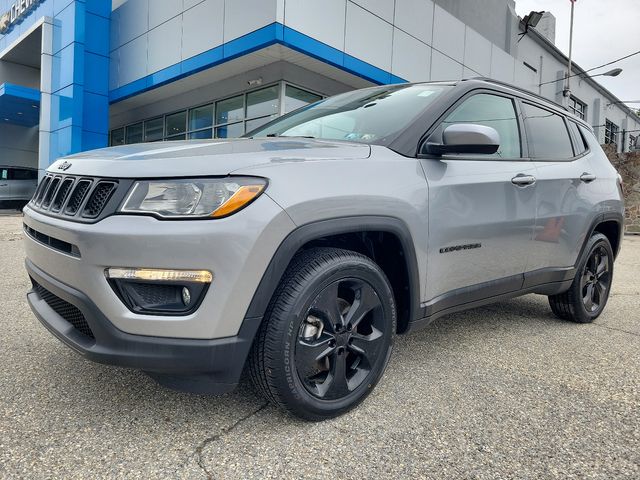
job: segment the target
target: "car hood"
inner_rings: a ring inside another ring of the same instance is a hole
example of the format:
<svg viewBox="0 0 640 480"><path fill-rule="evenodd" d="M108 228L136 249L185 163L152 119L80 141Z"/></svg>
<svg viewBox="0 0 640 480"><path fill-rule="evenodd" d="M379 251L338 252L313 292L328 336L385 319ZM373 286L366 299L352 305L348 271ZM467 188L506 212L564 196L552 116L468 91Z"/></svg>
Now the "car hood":
<svg viewBox="0 0 640 480"><path fill-rule="evenodd" d="M161 142L113 147L84 152L59 159L49 167L48 171L55 173L120 178L179 177L212 175L219 176L241 171L248 167L288 162L317 161L337 159L358 159L367 158L370 154L370 147L364 144L292 137L286 138L275 138Z"/></svg>

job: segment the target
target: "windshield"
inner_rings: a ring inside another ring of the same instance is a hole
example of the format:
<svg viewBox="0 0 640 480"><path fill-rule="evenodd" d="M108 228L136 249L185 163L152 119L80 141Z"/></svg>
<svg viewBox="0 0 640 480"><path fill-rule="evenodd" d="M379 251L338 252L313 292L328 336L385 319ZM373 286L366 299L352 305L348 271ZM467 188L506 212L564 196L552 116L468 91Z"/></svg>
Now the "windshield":
<svg viewBox="0 0 640 480"><path fill-rule="evenodd" d="M246 137L293 136L383 144L387 138L393 137L409 125L415 117L419 114L445 90L451 86L439 84L419 84L417 85L393 85L354 91L328 98L297 110L248 133Z"/></svg>

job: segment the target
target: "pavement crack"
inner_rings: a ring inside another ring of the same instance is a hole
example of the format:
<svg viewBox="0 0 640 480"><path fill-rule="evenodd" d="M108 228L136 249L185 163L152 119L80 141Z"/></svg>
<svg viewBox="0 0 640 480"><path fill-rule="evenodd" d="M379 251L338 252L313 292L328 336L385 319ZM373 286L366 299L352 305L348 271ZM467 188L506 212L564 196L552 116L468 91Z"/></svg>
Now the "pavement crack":
<svg viewBox="0 0 640 480"><path fill-rule="evenodd" d="M195 451L197 464L204 473L208 480L214 480L213 473L208 470L205 465L203 455L204 449L210 444L217 441L232 432L241 424L257 414L268 406L270 402L265 402L258 408L252 411L240 418L230 426L222 428L220 432L210 437L205 438L198 446Z"/></svg>
<svg viewBox="0 0 640 480"><path fill-rule="evenodd" d="M603 324L594 322L593 325L603 328L623 333L628 334L634 336L640 336L640 334L626 330L608 326L608 325Z"/></svg>

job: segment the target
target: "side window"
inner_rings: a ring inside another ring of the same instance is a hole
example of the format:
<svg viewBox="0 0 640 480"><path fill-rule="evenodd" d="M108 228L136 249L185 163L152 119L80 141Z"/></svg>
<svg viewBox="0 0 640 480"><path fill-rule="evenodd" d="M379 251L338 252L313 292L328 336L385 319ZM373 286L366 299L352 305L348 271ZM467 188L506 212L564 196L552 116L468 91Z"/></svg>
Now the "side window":
<svg viewBox="0 0 640 480"><path fill-rule="evenodd" d="M525 125L527 129L527 140L529 149L529 153L532 158L540 159L563 160L572 158L574 156L572 144L563 117L541 108L523 102L523 109Z"/></svg>
<svg viewBox="0 0 640 480"><path fill-rule="evenodd" d="M521 158L521 149L518 123L514 106L513 100L501 96L489 94L477 94L467 99L452 112L445 120L441 126L443 131L450 124L470 123L488 126L494 128L500 135L500 147L496 153L491 155L480 155L484 157Z"/></svg>
<svg viewBox="0 0 640 480"><path fill-rule="evenodd" d="M574 139L575 150L575 155L580 155L588 150L588 146L585 139L580 132L577 124L569 120L567 123L572 134Z"/></svg>
<svg viewBox="0 0 640 480"><path fill-rule="evenodd" d="M18 180L32 180L37 177L37 173L31 170L25 169L14 169L13 172L13 179Z"/></svg>
<svg viewBox="0 0 640 480"><path fill-rule="evenodd" d="M8 169L4 168L2 169L0 169L0 180L8 180L9 174L8 176L9 172Z"/></svg>

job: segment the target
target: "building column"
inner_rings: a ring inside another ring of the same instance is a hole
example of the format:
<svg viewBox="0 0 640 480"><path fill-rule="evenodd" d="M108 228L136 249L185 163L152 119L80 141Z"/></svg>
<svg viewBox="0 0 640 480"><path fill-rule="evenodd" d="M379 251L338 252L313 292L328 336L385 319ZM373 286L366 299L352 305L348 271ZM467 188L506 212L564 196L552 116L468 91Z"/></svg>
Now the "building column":
<svg viewBox="0 0 640 480"><path fill-rule="evenodd" d="M59 157L108 145L109 103L108 99L109 45L111 2L100 0L69 0L54 3L54 18L46 18L42 27L41 100L39 155L39 168L45 169Z"/></svg>

